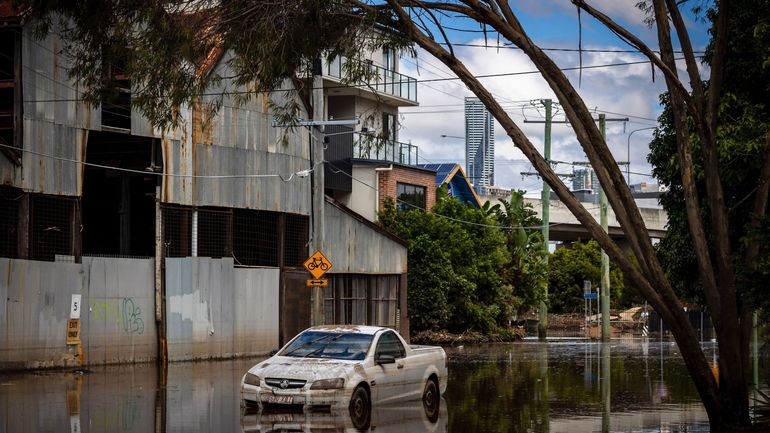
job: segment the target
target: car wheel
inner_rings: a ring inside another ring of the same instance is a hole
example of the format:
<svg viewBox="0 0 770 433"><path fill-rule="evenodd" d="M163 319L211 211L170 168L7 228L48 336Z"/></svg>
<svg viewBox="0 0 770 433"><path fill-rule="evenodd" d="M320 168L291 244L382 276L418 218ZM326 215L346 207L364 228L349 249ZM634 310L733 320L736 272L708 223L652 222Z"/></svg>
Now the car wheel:
<svg viewBox="0 0 770 433"><path fill-rule="evenodd" d="M440 399L440 395L437 382L433 379L428 379L425 385L422 397L423 405L426 415L431 422L437 421L439 413Z"/></svg>
<svg viewBox="0 0 770 433"><path fill-rule="evenodd" d="M363 386L359 385L354 390L351 397L349 408L351 419L355 428L363 431L369 427L370 419L370 408L371 410L370 396L368 390Z"/></svg>

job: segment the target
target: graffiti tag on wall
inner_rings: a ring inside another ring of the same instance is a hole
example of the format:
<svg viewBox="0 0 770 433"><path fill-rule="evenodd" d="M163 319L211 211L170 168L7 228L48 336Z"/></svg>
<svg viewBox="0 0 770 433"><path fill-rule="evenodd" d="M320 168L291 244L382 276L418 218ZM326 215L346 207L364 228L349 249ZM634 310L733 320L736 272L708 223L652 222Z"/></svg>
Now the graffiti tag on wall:
<svg viewBox="0 0 770 433"><path fill-rule="evenodd" d="M117 324L127 334L143 334L144 330L144 323L142 317L142 311L132 298L123 298L122 301L113 300L99 301L90 301L90 312L92 320L103 320Z"/></svg>

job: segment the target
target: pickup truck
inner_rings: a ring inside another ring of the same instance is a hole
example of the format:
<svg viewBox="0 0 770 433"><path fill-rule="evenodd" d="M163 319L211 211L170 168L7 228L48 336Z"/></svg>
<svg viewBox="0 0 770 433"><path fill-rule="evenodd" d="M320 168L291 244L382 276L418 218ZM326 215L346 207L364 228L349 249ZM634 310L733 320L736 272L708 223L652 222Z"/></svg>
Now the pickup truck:
<svg viewBox="0 0 770 433"><path fill-rule="evenodd" d="M300 406L314 408L323 407L331 409L347 406L353 419L365 418L372 403L385 403L422 399L429 417L433 416L432 411L438 412L441 396L447 387L447 371L446 354L441 347L408 345L396 331L383 327L347 325L341 326L326 326L308 328L294 338L272 357L252 367L242 378L241 396L245 404L276 407Z"/></svg>

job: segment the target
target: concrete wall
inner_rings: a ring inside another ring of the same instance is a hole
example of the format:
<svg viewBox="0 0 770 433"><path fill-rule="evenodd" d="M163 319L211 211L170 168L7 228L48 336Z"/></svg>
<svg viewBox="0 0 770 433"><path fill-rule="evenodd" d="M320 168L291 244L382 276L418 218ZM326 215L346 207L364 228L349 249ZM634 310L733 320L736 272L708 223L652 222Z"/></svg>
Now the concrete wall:
<svg viewBox="0 0 770 433"><path fill-rule="evenodd" d="M253 355L266 353L278 346L279 268L234 268L233 259L188 258L166 258L166 311L169 360L173 361Z"/></svg>
<svg viewBox="0 0 770 433"><path fill-rule="evenodd" d="M666 211L659 207L647 208L641 207L640 212L648 230L653 231L665 231L668 220ZM551 199L550 204L550 220L551 224L559 223L568 224L579 224L577 219L566 206L565 204L560 201ZM600 218L600 210L598 204L588 203L583 203L586 208L592 215L597 222ZM531 204L533 208L539 215L542 210L542 200L535 198L525 198L525 203ZM608 225L610 228L615 227L620 227L611 205L608 209Z"/></svg>
<svg viewBox="0 0 770 433"><path fill-rule="evenodd" d="M0 322L3 328L0 337L0 369L60 367L79 365L73 346L66 346L66 327L70 314L71 294L82 294L81 341L86 365L109 363L150 361L157 358L157 338L154 318L153 259L84 258L82 264L63 262L43 262L0 258Z"/></svg>
<svg viewBox="0 0 770 433"><path fill-rule="evenodd" d="M362 166L354 166L352 172L353 180L351 193L347 195L340 201L346 206L370 221L375 221L378 203L376 198L377 194L375 188L377 181L377 175L375 170L375 166L367 165Z"/></svg>

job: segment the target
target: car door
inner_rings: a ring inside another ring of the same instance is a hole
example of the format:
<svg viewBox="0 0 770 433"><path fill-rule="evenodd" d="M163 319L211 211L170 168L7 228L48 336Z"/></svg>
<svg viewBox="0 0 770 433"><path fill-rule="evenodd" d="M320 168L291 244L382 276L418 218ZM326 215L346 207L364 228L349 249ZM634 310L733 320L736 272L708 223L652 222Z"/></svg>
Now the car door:
<svg viewBox="0 0 770 433"><path fill-rule="evenodd" d="M404 388L404 364L405 350L399 339L393 331L386 331L379 337L376 347L374 357L374 375L375 385L372 389L372 396L374 401L385 402L397 400L403 394Z"/></svg>

